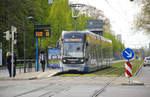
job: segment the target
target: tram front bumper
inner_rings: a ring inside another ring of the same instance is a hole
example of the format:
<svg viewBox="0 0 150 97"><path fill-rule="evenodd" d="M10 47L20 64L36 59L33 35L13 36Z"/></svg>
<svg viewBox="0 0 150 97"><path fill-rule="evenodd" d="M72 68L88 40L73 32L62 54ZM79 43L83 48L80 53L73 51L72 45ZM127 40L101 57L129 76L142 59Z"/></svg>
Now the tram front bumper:
<svg viewBox="0 0 150 97"><path fill-rule="evenodd" d="M68 71L73 71L71 70L78 71L84 71L85 64L61 64L60 67L61 72Z"/></svg>

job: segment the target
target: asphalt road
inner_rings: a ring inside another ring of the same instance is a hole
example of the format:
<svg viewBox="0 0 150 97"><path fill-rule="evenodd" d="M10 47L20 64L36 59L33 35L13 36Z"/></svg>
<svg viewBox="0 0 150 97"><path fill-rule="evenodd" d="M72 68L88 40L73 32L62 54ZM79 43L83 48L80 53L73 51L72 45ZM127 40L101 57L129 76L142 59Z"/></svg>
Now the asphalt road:
<svg viewBox="0 0 150 97"><path fill-rule="evenodd" d="M145 85L121 85L121 83L128 82L128 79L120 77L119 78L117 77L53 77L45 79L27 80L1 80L0 83L0 97L145 97L149 97L150 93L149 91L150 89L150 68L148 65L147 67L143 67L135 79L132 80L137 81L144 82ZM97 94L98 92L99 90L99 93L97 96L94 94ZM108 83L111 82L112 80L112 83Z"/></svg>
<svg viewBox="0 0 150 97"><path fill-rule="evenodd" d="M106 90L97 97L150 97L150 66L145 66L147 67L142 67L138 74L134 79L135 83L136 82L144 83L144 85L133 85L117 86L111 86L106 89L104 89Z"/></svg>

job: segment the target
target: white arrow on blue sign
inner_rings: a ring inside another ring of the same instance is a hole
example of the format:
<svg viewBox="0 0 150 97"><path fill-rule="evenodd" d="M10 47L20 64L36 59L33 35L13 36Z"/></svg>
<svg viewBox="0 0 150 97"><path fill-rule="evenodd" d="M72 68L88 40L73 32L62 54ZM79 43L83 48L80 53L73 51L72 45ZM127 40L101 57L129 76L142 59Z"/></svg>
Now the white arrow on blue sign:
<svg viewBox="0 0 150 97"><path fill-rule="evenodd" d="M122 54L124 58L125 59L129 60L133 58L134 56L134 51L132 50L133 49L127 48L123 50Z"/></svg>

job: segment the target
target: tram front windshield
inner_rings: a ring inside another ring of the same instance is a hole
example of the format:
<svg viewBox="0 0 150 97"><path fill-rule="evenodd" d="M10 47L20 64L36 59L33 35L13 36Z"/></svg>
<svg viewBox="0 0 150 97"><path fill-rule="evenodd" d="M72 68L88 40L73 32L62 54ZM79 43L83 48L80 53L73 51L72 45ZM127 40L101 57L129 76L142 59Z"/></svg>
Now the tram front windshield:
<svg viewBox="0 0 150 97"><path fill-rule="evenodd" d="M63 48L63 56L66 57L83 57L83 43L79 42L80 43L76 42L74 43L64 43Z"/></svg>

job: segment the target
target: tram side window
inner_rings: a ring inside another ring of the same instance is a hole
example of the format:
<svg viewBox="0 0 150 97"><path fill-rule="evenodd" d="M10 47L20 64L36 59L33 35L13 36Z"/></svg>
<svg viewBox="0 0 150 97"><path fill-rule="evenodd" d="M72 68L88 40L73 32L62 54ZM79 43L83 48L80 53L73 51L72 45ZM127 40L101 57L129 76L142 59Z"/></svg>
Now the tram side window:
<svg viewBox="0 0 150 97"><path fill-rule="evenodd" d="M97 47L95 43L94 45L94 59L96 59L97 55Z"/></svg>
<svg viewBox="0 0 150 97"><path fill-rule="evenodd" d="M101 51L102 53L101 49L101 45L99 45L98 48L98 56L101 61Z"/></svg>
<svg viewBox="0 0 150 97"><path fill-rule="evenodd" d="M109 54L109 49L106 45L104 49L104 54L105 58L108 58Z"/></svg>
<svg viewBox="0 0 150 97"><path fill-rule="evenodd" d="M106 55L107 52L105 44L104 46L103 44L101 50L102 48L102 55L103 59L105 59L107 54Z"/></svg>
<svg viewBox="0 0 150 97"><path fill-rule="evenodd" d="M105 58L111 58L112 56L112 48L108 46L105 46L104 50L104 54Z"/></svg>
<svg viewBox="0 0 150 97"><path fill-rule="evenodd" d="M92 57L94 60L95 56L95 46L93 44L91 49L92 51Z"/></svg>
<svg viewBox="0 0 150 97"><path fill-rule="evenodd" d="M93 49L92 44L89 43L89 53L88 51L89 55L90 60L91 60L93 56L93 52L92 47Z"/></svg>

